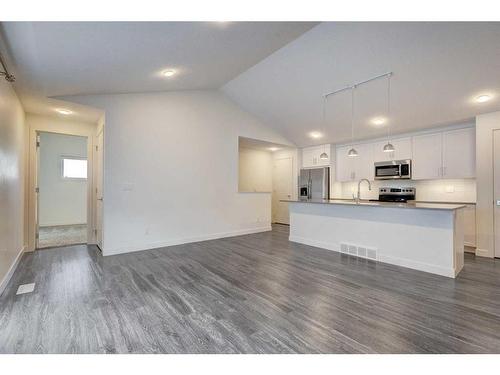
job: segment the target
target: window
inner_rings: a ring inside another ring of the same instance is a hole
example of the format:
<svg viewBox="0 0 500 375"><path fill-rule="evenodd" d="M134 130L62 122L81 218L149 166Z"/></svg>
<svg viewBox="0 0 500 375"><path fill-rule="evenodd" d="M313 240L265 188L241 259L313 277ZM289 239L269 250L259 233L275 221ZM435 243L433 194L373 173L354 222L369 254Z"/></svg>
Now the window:
<svg viewBox="0 0 500 375"><path fill-rule="evenodd" d="M63 178L72 179L87 179L87 160L79 158L63 157L62 162L62 172Z"/></svg>

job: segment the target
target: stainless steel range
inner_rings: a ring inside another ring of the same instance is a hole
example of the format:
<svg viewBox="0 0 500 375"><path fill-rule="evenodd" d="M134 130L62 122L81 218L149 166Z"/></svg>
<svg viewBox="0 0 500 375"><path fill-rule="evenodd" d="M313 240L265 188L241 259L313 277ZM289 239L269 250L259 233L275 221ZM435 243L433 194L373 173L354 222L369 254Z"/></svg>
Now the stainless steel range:
<svg viewBox="0 0 500 375"><path fill-rule="evenodd" d="M379 201L386 202L406 202L410 200L415 200L416 192L416 188L410 187L380 187L379 190Z"/></svg>

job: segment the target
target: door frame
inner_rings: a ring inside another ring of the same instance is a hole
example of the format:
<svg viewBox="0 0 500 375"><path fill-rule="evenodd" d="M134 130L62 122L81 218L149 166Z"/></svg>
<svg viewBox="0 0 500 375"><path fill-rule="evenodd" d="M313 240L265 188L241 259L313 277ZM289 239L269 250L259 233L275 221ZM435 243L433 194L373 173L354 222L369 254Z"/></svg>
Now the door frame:
<svg viewBox="0 0 500 375"><path fill-rule="evenodd" d="M81 136L87 138L87 219L87 244L95 244L96 240L94 233L95 191L94 166L94 153L92 152L95 143L96 125L83 123L63 122L56 118L42 116L48 121L36 121L30 124L29 131L28 146L29 164L28 168L27 215L27 247L26 251L35 251L37 243L36 239L37 227L37 212L36 207L38 203L36 188L36 182L38 174L37 157L37 136L39 132L53 133L67 135Z"/></svg>
<svg viewBox="0 0 500 375"><path fill-rule="evenodd" d="M103 250L104 236L104 203L103 199L104 195L104 148L105 140L104 123L100 121L98 125L95 137L95 147L92 148L95 153L94 163L95 165L93 176L94 186L93 190L94 208L94 221L93 228L94 241L101 251ZM99 243L99 238L97 230L98 220L97 221L98 211L98 189L99 175L100 173L101 195L101 219L100 223L101 227L101 243ZM99 143L98 138L102 133L102 143L100 153L101 159L101 163L99 163L98 156L98 149Z"/></svg>
<svg viewBox="0 0 500 375"><path fill-rule="evenodd" d="M493 183L492 190L492 195L493 215L493 258L500 258L500 241L498 241L498 237L500 237L500 233L497 233L497 226L496 211L498 206L496 205L495 186L495 181L497 176L495 176L496 162L497 158L495 152L495 139L498 134L500 139L500 129L493 129L492 134L492 160L493 168L492 172L493 176L492 183ZM500 155L498 155L498 159L500 160ZM498 176L499 180L500 185L500 176Z"/></svg>

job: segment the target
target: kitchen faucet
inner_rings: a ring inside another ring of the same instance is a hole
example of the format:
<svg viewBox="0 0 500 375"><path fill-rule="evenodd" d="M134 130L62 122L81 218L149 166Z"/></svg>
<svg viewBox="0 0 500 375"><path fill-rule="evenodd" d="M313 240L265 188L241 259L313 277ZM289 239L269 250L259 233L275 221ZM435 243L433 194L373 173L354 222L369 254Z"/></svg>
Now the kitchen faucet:
<svg viewBox="0 0 500 375"><path fill-rule="evenodd" d="M371 192L371 184L369 180L365 178L360 180L359 179L358 186L356 202L359 203L360 199L360 186L363 181L366 181L368 184L369 189Z"/></svg>

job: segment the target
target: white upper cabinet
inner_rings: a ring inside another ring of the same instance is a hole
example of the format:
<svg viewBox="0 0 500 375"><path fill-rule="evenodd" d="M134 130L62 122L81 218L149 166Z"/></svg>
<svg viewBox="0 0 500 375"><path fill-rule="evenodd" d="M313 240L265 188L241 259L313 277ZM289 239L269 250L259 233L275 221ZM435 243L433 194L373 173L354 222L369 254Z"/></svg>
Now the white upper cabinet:
<svg viewBox="0 0 500 375"><path fill-rule="evenodd" d="M366 178L370 180L374 180L374 166L372 148L372 144L356 144L358 145L350 146L337 147L336 152L336 181L342 182L349 181L357 181L361 179ZM358 151L358 157L349 157L348 152L353 147Z"/></svg>
<svg viewBox="0 0 500 375"><path fill-rule="evenodd" d="M336 146L336 180L340 182L351 181L357 181L363 178L374 180L374 162L412 159L412 179L418 180L427 179L446 179L475 178L475 128L464 128L391 139L390 142L394 145L395 151L391 153L382 152L387 140L382 140L370 143L353 145L358 152L358 157L348 157L347 154L351 146Z"/></svg>
<svg viewBox="0 0 500 375"><path fill-rule="evenodd" d="M348 156L348 152L351 146L345 146L341 147L336 147L336 181L343 182L350 181L354 180L354 158Z"/></svg>
<svg viewBox="0 0 500 375"><path fill-rule="evenodd" d="M358 181L359 180L365 178L369 180L374 180L374 166L373 149L372 144L359 144L354 146L358 153L358 156L351 159L354 159L354 180Z"/></svg>
<svg viewBox="0 0 500 375"><path fill-rule="evenodd" d="M412 179L439 179L442 175L442 133L438 133L436 134L428 134L416 136L413 137L413 148L412 171Z"/></svg>
<svg viewBox="0 0 500 375"><path fill-rule="evenodd" d="M313 150L310 148L306 148L302 149L302 167L305 168L312 167L313 165Z"/></svg>
<svg viewBox="0 0 500 375"><path fill-rule="evenodd" d="M330 143L326 145L316 146L304 148L302 150L302 168L310 168L328 166L330 165L331 154L331 150ZM320 159L320 155L324 152L328 155L328 159Z"/></svg>
<svg viewBox="0 0 500 375"><path fill-rule="evenodd" d="M475 128L468 128L466 129L462 129L444 132L443 133L443 149L442 153L443 157L443 163L442 178L471 178L475 177Z"/></svg>
<svg viewBox="0 0 500 375"><path fill-rule="evenodd" d="M471 178L475 177L475 128L466 128L436 133L417 136L413 136L413 146L412 179L418 179L461 178Z"/></svg>
<svg viewBox="0 0 500 375"><path fill-rule="evenodd" d="M395 151L387 153L388 152L383 152L383 147L387 144L387 140L372 143L373 151L373 156L374 162L397 160L412 159L412 142L411 137L406 137L404 138L390 139L390 143L395 147Z"/></svg>

